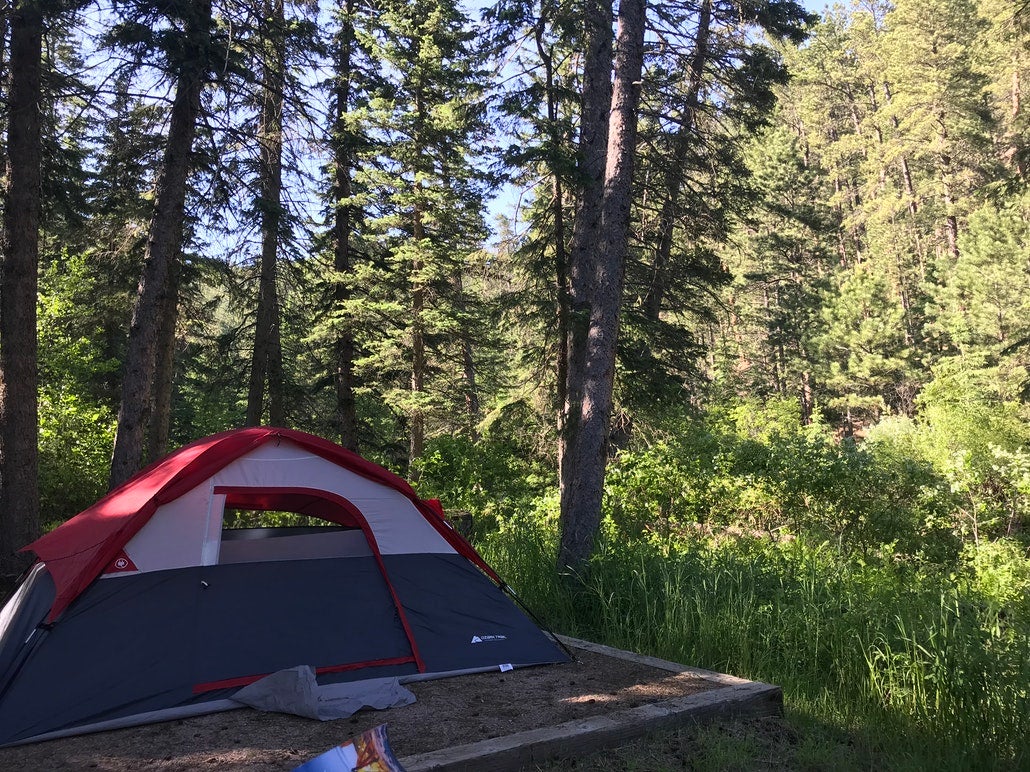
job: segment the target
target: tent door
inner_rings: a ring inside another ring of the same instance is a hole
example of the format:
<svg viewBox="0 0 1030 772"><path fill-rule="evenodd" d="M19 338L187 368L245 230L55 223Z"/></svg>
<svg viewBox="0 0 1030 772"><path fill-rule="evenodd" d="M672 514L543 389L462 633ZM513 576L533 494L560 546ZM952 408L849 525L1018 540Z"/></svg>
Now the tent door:
<svg viewBox="0 0 1030 772"><path fill-rule="evenodd" d="M337 673L334 679L345 680L423 671L404 613L388 581L372 531L353 503L329 493L304 489L216 488L215 494L225 494L226 507L263 501L266 509L290 511L307 501L307 514L313 506L319 509L318 516L344 526L360 528L369 548L356 555L352 543L346 556L261 560L225 563L201 568L195 661L198 668L193 692L201 694L220 689L237 688L273 672L298 665L312 665L321 673Z"/></svg>

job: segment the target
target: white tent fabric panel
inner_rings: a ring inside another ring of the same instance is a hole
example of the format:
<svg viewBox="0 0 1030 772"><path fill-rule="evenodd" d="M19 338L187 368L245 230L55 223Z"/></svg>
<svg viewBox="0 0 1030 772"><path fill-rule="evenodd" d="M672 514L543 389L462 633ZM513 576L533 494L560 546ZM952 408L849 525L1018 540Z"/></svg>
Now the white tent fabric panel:
<svg viewBox="0 0 1030 772"><path fill-rule="evenodd" d="M371 526L381 554L450 553L456 552L416 508L412 501L400 492L345 469L332 462L310 453L287 441L277 444L270 443L263 445L220 470L211 480L214 487L305 488L333 493L350 501L363 515Z"/></svg>
<svg viewBox="0 0 1030 772"><path fill-rule="evenodd" d="M203 559L209 516L218 518L217 530L220 535L221 508L217 513L212 511L212 487L205 482L178 498L158 508L152 517L126 545L124 551L140 572L163 570L208 564L213 561ZM113 578L120 574L107 575Z"/></svg>
<svg viewBox="0 0 1030 772"><path fill-rule="evenodd" d="M158 508L147 524L126 544L125 553L141 572L238 561L250 547L231 547L228 557L220 560L222 519L225 496L213 494L216 487L249 488L303 488L331 493L348 500L362 513L372 530L381 554L450 553L456 552L417 509L412 501L400 492L350 471L285 440L277 444L267 443L234 461L184 495ZM284 556L291 553L284 542ZM352 546L343 554L354 554ZM335 548L327 544L325 549L330 551Z"/></svg>

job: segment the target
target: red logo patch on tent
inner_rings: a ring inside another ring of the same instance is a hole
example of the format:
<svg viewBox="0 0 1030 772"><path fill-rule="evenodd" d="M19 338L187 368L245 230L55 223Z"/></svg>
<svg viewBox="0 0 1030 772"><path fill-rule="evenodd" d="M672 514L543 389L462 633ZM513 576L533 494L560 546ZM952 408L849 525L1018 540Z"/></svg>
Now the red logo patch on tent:
<svg viewBox="0 0 1030 772"><path fill-rule="evenodd" d="M123 549L107 566L104 573L108 573L131 572L138 571L137 567L124 551Z"/></svg>

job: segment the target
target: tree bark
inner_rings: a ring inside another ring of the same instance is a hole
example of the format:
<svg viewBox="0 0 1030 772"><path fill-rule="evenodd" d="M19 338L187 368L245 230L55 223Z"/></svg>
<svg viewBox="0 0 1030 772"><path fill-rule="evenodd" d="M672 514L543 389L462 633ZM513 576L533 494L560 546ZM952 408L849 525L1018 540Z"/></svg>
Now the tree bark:
<svg viewBox="0 0 1030 772"><path fill-rule="evenodd" d="M282 0L268 0L263 11L267 26L263 63L261 115L258 141L260 154L259 162L260 194L258 204L261 220L262 242L254 340L245 424L249 426L260 426L264 413L264 400L266 379L269 408L269 423L274 426L283 426L280 316L277 281L277 263L282 207L282 119L284 99L284 56L283 45L284 9Z"/></svg>
<svg viewBox="0 0 1030 772"><path fill-rule="evenodd" d="M168 291L163 299L163 305L159 313L158 322L154 395L151 424L149 434L147 459L151 462L162 458L168 451L171 417L172 393L174 370L175 336L179 294L179 270L176 264L170 268L168 280Z"/></svg>
<svg viewBox="0 0 1030 772"><path fill-rule="evenodd" d="M144 448L144 440L149 426L156 361L158 314L165 304L169 286L169 275L182 247L187 178L192 164L192 149L202 90L207 78L207 64L203 54L207 52L211 21L211 0L198 0L191 8L186 31L186 44L198 52L197 56L185 59L180 65L154 210L150 225L144 264L132 315L109 485L114 488L140 469Z"/></svg>
<svg viewBox="0 0 1030 772"><path fill-rule="evenodd" d="M579 421L584 409L582 376L585 371L592 287L592 269L599 250L609 118L612 90L610 76L612 61L612 0L585 0L585 39L578 164L580 188L569 255L567 286L568 290L567 341L564 347L566 362L564 383L559 383L563 406L559 416L558 475L563 520L570 516L564 512L577 471L568 466L576 455L575 444L580 434Z"/></svg>
<svg viewBox="0 0 1030 772"><path fill-rule="evenodd" d="M481 439L478 430L481 408L476 378L476 371L472 338L473 332L466 327L461 332L459 343L461 350L467 429L469 437L475 442ZM461 268L455 271L453 280L457 309L464 319L466 306Z"/></svg>
<svg viewBox="0 0 1030 772"><path fill-rule="evenodd" d="M914 218L918 212L918 204L911 171L907 157L903 152L899 157L899 165L901 172L909 214ZM882 83L886 104L890 105L893 98L892 90L888 81ZM892 115L891 122L896 135L900 124L897 115Z"/></svg>
<svg viewBox="0 0 1030 772"><path fill-rule="evenodd" d="M465 402L469 436L475 443L480 439L478 428L481 409L476 378L473 344L467 339L462 342L462 351L463 369L465 384Z"/></svg>
<svg viewBox="0 0 1030 772"><path fill-rule="evenodd" d="M801 374L801 387L799 396L799 400L801 419L801 425L807 426L812 424L814 409L814 400L812 386L811 375L809 371L805 370Z"/></svg>
<svg viewBox="0 0 1030 772"><path fill-rule="evenodd" d="M589 305L590 311L584 368L579 372L570 366L569 379L580 382L583 396L579 414L570 422L576 429L572 456L567 459L562 471L571 473L567 484L562 486L561 519L562 529L558 560L558 568L575 573L582 573L593 550L601 515L601 505L609 436L618 330L629 238L633 165L636 149L637 111L640 97L646 0L622 0L619 10L615 63L602 202L601 238Z"/></svg>
<svg viewBox="0 0 1030 772"><path fill-rule="evenodd" d="M29 1L16 4L10 19L11 49L7 109L8 131L3 229L3 251L0 266L0 519L0 576L17 575L31 560L15 552L39 535L38 456L38 375L37 302L41 181L41 95L43 15L38 3Z"/></svg>
<svg viewBox="0 0 1030 772"><path fill-rule="evenodd" d="M408 475L414 482L420 478L420 471L416 464L424 453L425 437L425 417L423 402L427 372L427 365L424 315L427 295L427 289L424 275L425 265L423 258L424 241L426 237L424 220L425 206L423 187L418 173L422 169L416 168L415 174L413 203L411 213L412 237L414 248L409 277L411 309L411 357L410 392L412 408L409 414L409 442ZM418 126L424 126L428 111L423 96L423 85L421 81L415 88L414 105ZM420 151L424 149L422 137L417 129L413 140Z"/></svg>
<svg viewBox="0 0 1030 772"><path fill-rule="evenodd" d="M422 202L417 196L412 215L413 230L412 234L415 245L415 256L412 261L411 270L411 371L410 386L413 405L409 418L409 456L408 460L409 476L414 480L418 479L420 473L415 463L423 456L425 440L425 418L421 402L424 393L427 364L425 350L424 325L425 298L426 292L422 275L424 266L420 254L425 236L423 222ZM420 183L416 183L416 188L420 188Z"/></svg>
<svg viewBox="0 0 1030 772"><path fill-rule="evenodd" d="M11 8L7 2L1 2L0 7L0 82L9 88L10 84L8 56L9 52L7 46L10 29ZM8 110L4 110L0 116L0 159L4 159L0 165L0 190L7 191L7 149L6 142L8 131L8 112L11 105L8 101Z"/></svg>
<svg viewBox="0 0 1030 772"><path fill-rule="evenodd" d="M333 230L335 279L334 284L334 297L337 313L345 318L338 323L335 342L335 362L336 408L342 445L356 453L359 449L354 370L355 344L353 329L346 317L346 306L350 298L349 281L352 269L351 242L353 207L351 200L351 173L353 159L349 121L352 81L354 36L352 15L354 11L353 0L347 0L344 9L345 15L339 41L335 95L335 113L333 137L334 149L334 223Z"/></svg>
<svg viewBox="0 0 1030 772"><path fill-rule="evenodd" d="M899 157L899 166L909 214L909 231L912 235L919 273L922 274L924 259L921 240L917 225L918 206L910 166L906 155L902 153ZM915 333L909 296L907 274L900 250L895 258L898 272L898 291L904 313L905 335L906 344L914 340ZM882 84L886 105L890 105L893 97L889 81L884 80ZM878 151L882 153L885 146L881 129L877 125ZM898 117L892 112L891 121L895 136L897 136L900 124ZM875 90L871 84L869 92L874 109L876 109ZM881 165L881 180L886 180L886 167Z"/></svg>
<svg viewBox="0 0 1030 772"><path fill-rule="evenodd" d="M948 253L952 261L952 265L956 264L959 257L958 238L959 234L958 221L955 211L955 203L952 191L952 181L953 173L951 156L949 150L949 139L943 111L938 117L939 131L939 141L942 149L939 155L939 166L942 200L944 207L944 228Z"/></svg>
<svg viewBox="0 0 1030 772"><path fill-rule="evenodd" d="M1022 133L1012 128L1018 125L1021 112L1021 89L1020 72L1017 55L1013 52L1014 65L1011 76L1010 95L1010 108L1008 139L1010 147L1006 154L1010 158L1016 172L1021 180L1026 178L1025 155L1025 144Z"/></svg>

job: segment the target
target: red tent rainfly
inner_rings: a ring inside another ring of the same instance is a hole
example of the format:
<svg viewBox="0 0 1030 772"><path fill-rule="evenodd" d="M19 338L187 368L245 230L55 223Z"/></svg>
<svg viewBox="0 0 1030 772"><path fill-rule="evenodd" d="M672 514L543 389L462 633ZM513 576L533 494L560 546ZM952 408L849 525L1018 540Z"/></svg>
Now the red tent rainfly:
<svg viewBox="0 0 1030 772"><path fill-rule="evenodd" d="M232 691L280 669L310 664L326 683L396 675L441 674L566 661L566 655L502 593L498 576L446 521L438 501L422 501L404 479L325 439L294 430L262 427L229 431L193 442L144 470L74 518L26 547L40 559L0 615L0 745L234 708ZM233 529L232 511L290 512L312 518L316 525Z"/></svg>

